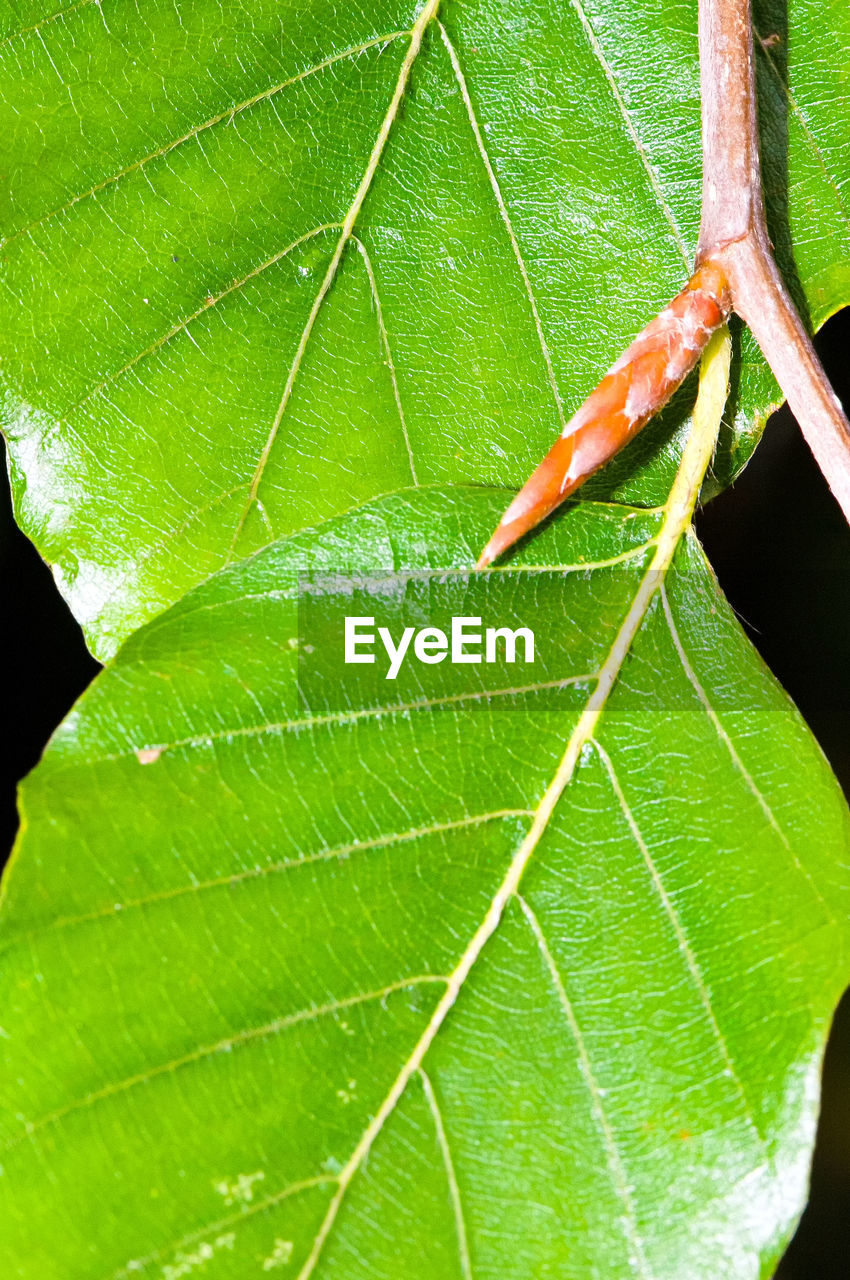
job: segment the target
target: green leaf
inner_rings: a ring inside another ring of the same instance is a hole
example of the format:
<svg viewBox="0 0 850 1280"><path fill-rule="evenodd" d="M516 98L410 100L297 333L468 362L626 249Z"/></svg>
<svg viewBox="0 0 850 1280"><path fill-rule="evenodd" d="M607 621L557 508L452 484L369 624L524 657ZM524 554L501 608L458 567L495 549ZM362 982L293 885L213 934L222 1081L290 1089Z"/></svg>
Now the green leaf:
<svg viewBox="0 0 850 1280"><path fill-rule="evenodd" d="M345 7L322 0L234 2L79 0L62 8L23 0L0 7L0 172L3 176L0 386L19 520L45 557L98 655L219 567L275 539L411 483L519 485L628 339L684 284L697 238L700 173L696 5L675 0L577 0L555 7L542 0L444 0L419 49L409 34L420 25L414 0ZM769 49L759 61L770 226L787 275L816 325L850 298L850 134L844 69L850 58L850 19L846 6L798 0L787 31L780 0L764 0L756 15ZM664 500L677 462L681 401L596 482L589 495L651 506ZM734 425L721 444L714 485L727 483L745 461L777 391L746 334L738 358Z"/></svg>
<svg viewBox="0 0 850 1280"><path fill-rule="evenodd" d="M383 499L274 546L218 575L132 637L72 713L23 791L24 833L5 887L0 1005L5 1060L0 1147L4 1274L31 1280L233 1279L266 1273L334 1280L572 1277L703 1280L707 1271L737 1280L769 1275L805 1197L820 1059L829 1015L846 976L848 815L835 783L803 724L743 637L691 534L685 538L558 805L544 822L547 790L651 556L662 514L591 502L573 505L506 568L471 576L465 569L505 503L503 491L433 491ZM383 664L342 666L339 629L344 615L373 616L393 633L465 615L535 630L535 665L405 665L392 683Z"/></svg>

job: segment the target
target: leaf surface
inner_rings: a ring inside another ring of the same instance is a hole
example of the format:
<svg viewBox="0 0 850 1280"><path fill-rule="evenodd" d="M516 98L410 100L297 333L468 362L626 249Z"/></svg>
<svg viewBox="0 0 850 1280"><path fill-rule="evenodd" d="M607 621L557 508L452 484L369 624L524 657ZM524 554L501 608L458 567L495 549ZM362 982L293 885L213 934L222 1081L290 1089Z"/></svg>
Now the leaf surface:
<svg viewBox="0 0 850 1280"><path fill-rule="evenodd" d="M68 718L23 793L25 830L5 886L0 994L5 1065L0 1120L5 1274L30 1280L242 1279L253 1274L337 1278L703 1280L706 1263L729 1280L768 1276L804 1200L824 1029L846 974L848 819L837 786L802 723L743 637L690 535L645 618L597 729L510 892L503 891L659 536L661 513L591 502L574 505L503 569L470 576L467 564L504 504L503 491L420 491L388 498L275 545L215 577L132 637ZM535 665L406 664L392 683L383 664L341 665L342 616L373 616L394 633L464 615L535 629Z"/></svg>
<svg viewBox="0 0 850 1280"><path fill-rule="evenodd" d="M2 263L0 389L20 523L47 559L98 655L219 567L273 540L409 484L520 484L626 342L685 282L696 242L700 178L696 6L688 0L577 0L561 5L532 0L507 8L494 0L445 0L413 48L422 16L409 0L340 7L322 0L251 3L83 0L60 7L30 1L0 6L0 144ZM843 70L850 58L847 6L800 0L787 31L779 2L765 0L756 16L769 48L759 62L770 227L788 275L815 326L850 298L850 129ZM651 506L664 501L676 462L683 414L680 402L598 480L589 495ZM726 483L745 461L777 391L747 335L741 339L734 421L718 456L714 485Z"/></svg>

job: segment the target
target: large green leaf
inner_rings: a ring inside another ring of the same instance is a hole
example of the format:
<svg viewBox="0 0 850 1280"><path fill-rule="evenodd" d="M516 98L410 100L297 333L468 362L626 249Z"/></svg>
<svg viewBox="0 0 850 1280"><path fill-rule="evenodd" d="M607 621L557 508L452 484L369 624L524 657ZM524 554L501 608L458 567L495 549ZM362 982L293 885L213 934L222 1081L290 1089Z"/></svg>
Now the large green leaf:
<svg viewBox="0 0 850 1280"><path fill-rule="evenodd" d="M389 498L272 547L218 575L132 637L64 724L23 793L24 832L4 891L1 1008L4 1066L0 1142L3 1275L35 1280L225 1279L262 1275L439 1280L627 1280L751 1280L769 1273L804 1199L825 1025L846 973L848 818L837 788L808 733L741 633L690 535L649 611L595 736L531 854L516 894L503 887L651 554L660 514L591 502L575 505L505 569L469 576L465 567L504 504L504 491L430 490ZM346 614L371 616L394 632L464 614L536 631L535 665L408 665L389 683L382 664L342 667L339 624Z"/></svg>
<svg viewBox="0 0 850 1280"><path fill-rule="evenodd" d="M343 6L324 0L149 0L78 0L54 11L55 0L5 0L0 7L0 172L3 182L0 383L20 522L48 560L98 654L228 560L410 482L519 484L622 346L683 283L695 245L701 182L695 0L443 1L417 52L411 44L417 0ZM796 0L787 31L780 0L764 0L756 15L770 51L761 58L761 100L772 233L815 325L850 298L850 114L847 109L850 14L845 4ZM664 500L675 462L681 410L674 407L590 493L649 506ZM777 390L747 337L739 359L735 424L717 458L718 484L742 466ZM330 290L310 323L330 264L338 258ZM341 246L340 228L355 209L354 237Z"/></svg>

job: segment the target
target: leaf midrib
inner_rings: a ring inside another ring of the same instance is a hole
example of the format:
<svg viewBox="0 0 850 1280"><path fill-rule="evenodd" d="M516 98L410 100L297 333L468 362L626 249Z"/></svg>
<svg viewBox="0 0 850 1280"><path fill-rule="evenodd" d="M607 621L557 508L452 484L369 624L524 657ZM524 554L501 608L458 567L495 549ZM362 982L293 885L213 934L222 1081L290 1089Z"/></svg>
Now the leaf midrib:
<svg viewBox="0 0 850 1280"><path fill-rule="evenodd" d="M424 1061L488 942L496 934L510 900L518 896L520 883L566 787L571 783L583 749L592 739L619 673L672 561L680 540L690 525L695 502L713 453L727 396L731 343L726 326L711 339L702 361L697 399L692 416L691 428L664 510L664 517L650 564L644 573L605 660L599 668L595 686L571 732L558 768L536 807L529 831L521 842L485 914L448 979L448 985L423 1032L342 1170L337 1189L296 1280L309 1280L320 1259L349 1186L369 1154L374 1143L406 1091L409 1081Z"/></svg>
<svg viewBox="0 0 850 1280"><path fill-rule="evenodd" d="M230 563L236 556L236 548L252 507L257 503L260 485L316 322L338 271L364 202L370 190L403 99L413 67L420 53L425 32L437 13L441 0L427 0L410 33L410 42L399 72L394 91L371 151L368 163L343 222L337 244L305 324L291 364L271 428L251 479L249 495L236 527L226 563ZM412 476L416 484L415 468Z"/></svg>

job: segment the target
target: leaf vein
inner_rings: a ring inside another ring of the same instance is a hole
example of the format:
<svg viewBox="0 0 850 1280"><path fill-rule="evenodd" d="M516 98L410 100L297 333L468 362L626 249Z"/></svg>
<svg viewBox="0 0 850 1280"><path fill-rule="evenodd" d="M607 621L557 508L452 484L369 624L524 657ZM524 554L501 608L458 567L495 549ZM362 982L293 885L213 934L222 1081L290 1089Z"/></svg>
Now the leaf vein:
<svg viewBox="0 0 850 1280"><path fill-rule="evenodd" d="M194 894L234 885L325 861L342 860L354 854L387 847L512 817L532 817L533 810L507 808L446 821L337 846L300 857L268 864L203 881L190 881L185 884L78 915L58 918L45 927L38 927L12 937L0 951L6 950L24 939L37 939L71 927L107 919L123 918L127 912Z"/></svg>
<svg viewBox="0 0 850 1280"><path fill-rule="evenodd" d="M668 629L683 669L715 731L728 752L733 764L758 804L764 816L789 854L795 867L806 881L823 908L829 921L833 924L838 923L809 872L805 869L767 801L744 764L735 746L711 703L688 658L675 623L666 590L662 587L661 598Z"/></svg>
<svg viewBox="0 0 850 1280"><path fill-rule="evenodd" d="M197 138L204 132L225 121L229 121L262 102L269 100L283 90L348 58L356 57L359 53L381 45L387 45L399 38L410 34L407 30L384 35L346 49L247 99L232 105L178 137L165 144L97 183L0 241L0 249L32 232L42 225L135 172L141 171L151 162L172 152L183 144ZM95 3L100 4L101 0L82 0L82 3Z"/></svg>
<svg viewBox="0 0 850 1280"><path fill-rule="evenodd" d="M150 1264L162 1260L176 1251L200 1242L212 1234L232 1226L238 1226L244 1221L275 1206L293 1196L316 1187L333 1183L337 1180L333 1175L325 1174L292 1183L279 1191L271 1194L231 1214L209 1223L195 1231L174 1240L141 1258L131 1260L109 1276L109 1280L126 1280L135 1276Z"/></svg>
<svg viewBox="0 0 850 1280"><path fill-rule="evenodd" d="M614 1190L624 1209L623 1226L626 1237L638 1266L639 1274L646 1278L649 1272L639 1229L637 1215L625 1170L614 1132L605 1111L601 1090L595 1075L585 1040L560 973L537 916L524 897L517 892L516 897L545 964L578 1053L580 1071L591 1100L592 1109L603 1138L609 1172Z"/></svg>
<svg viewBox="0 0 850 1280"><path fill-rule="evenodd" d="M10 33L0 40L0 47L9 44L23 36L37 32L40 32L41 28L52 23L61 18L73 13L78 10L93 4L101 5L103 0L77 0L77 1L29 26Z"/></svg>
<svg viewBox="0 0 850 1280"><path fill-rule="evenodd" d="M754 34L757 40L757 47L763 54L792 111L797 119L808 147L822 171L827 183L834 192L839 211L845 222L850 227L850 215L840 188L830 172L816 138L789 84L782 76L775 61L755 27Z"/></svg>
<svg viewBox="0 0 850 1280"><path fill-rule="evenodd" d="M690 271L690 258L673 211L666 198L642 140L638 132L619 87L615 74L581 0L571 0L591 49L604 74L625 125L630 140L644 169L656 203L671 229L674 238L682 256L686 269Z"/></svg>
<svg viewBox="0 0 850 1280"><path fill-rule="evenodd" d="M525 565L514 563L491 565L485 570L489 574L530 574L556 573L563 574L589 572L616 566L637 559L657 543L657 535L613 557L595 561L582 561L571 564L549 564ZM430 568L421 570L399 570L397 576L406 580L421 580L436 575L443 577L455 575L462 576L475 572L471 566L465 567ZM233 602L268 598L269 592L256 595L245 595L223 601L186 608L184 617L225 607ZM174 537L189 523L194 515L215 503L216 498L205 503L188 516L173 533ZM652 508L632 509L642 516L655 515L662 509ZM411 491L409 486L377 496L384 498ZM224 498L243 489L244 484L219 494L217 498ZM363 509L364 504L358 503L339 515L348 515ZM387 569L363 571L364 577L378 573L385 574ZM164 620L162 615L149 624L149 635L159 622ZM594 501L593 507L618 506ZM171 535L166 535L161 545L165 545ZM297 536L311 531L302 529ZM620 506L621 512L628 509Z"/></svg>
<svg viewBox="0 0 850 1280"><path fill-rule="evenodd" d="M649 873L653 886L673 930L677 945L703 1008L726 1073L731 1080L743 1104L745 1115L757 1139L766 1165L770 1162L764 1138L748 1100L746 1092L714 1010L711 994L678 912L667 891L659 871L623 791L610 756L598 741L594 740L593 745L605 768L620 809Z"/></svg>
<svg viewBox="0 0 850 1280"><path fill-rule="evenodd" d="M594 674L582 674L548 681L493 690L478 690L403 703L385 704L381 706L277 722L267 722L256 725L227 728L204 734L190 736L167 744L157 744L90 758L85 761L86 767L96 764L126 759L145 750L155 750L161 753L178 749L207 746L218 741L313 729L333 724L349 724L474 701L486 701L560 689L595 680Z"/></svg>
<svg viewBox="0 0 850 1280"><path fill-rule="evenodd" d="M398 413L401 429L407 451L413 484L417 488L419 483L408 429L401 399L396 369L393 358L374 271L370 256L363 242L352 234L352 239L364 263L375 308L376 318L385 358L392 385L394 398Z"/></svg>
<svg viewBox="0 0 850 1280"><path fill-rule="evenodd" d="M66 425L70 416L103 390L142 361L152 355L224 299L239 291L269 268L281 261L307 241L325 232L338 229L338 222L318 226L305 233L284 248L253 268L243 276L233 281L219 293L206 298L203 304L174 325L146 348L139 352L119 368L109 373L68 409L56 425ZM241 485L229 492L237 492Z"/></svg>
<svg viewBox="0 0 850 1280"><path fill-rule="evenodd" d="M463 1280L473 1280L466 1228L461 1198L452 1156L443 1119L431 1080L424 1069L420 1066L418 1073L432 1117L445 1169L456 1232L461 1273Z"/></svg>
<svg viewBox="0 0 850 1280"><path fill-rule="evenodd" d="M547 378L554 401L561 429L566 427L566 419L562 399L556 378L550 351L543 329L536 299L526 265L499 182L485 147L482 134L457 52L443 24L438 23L442 39L448 53L467 113L479 154L483 164L520 273L531 311L538 341L544 361Z"/></svg>
<svg viewBox="0 0 850 1280"><path fill-rule="evenodd" d="M410 42L401 66L393 95L377 135L363 176L343 221L339 238L332 258L315 298L292 362L289 368L278 408L252 478L249 497L234 532L228 560L235 558L237 545L252 505L256 500L259 488L314 327L326 297L337 275L347 243L352 234L364 201L370 189L403 98L411 71L420 51L424 34L436 14L440 0L427 0L410 33Z"/></svg>
<svg viewBox="0 0 850 1280"><path fill-rule="evenodd" d="M161 1076L174 1073L220 1053L226 1053L234 1048L253 1041L273 1036L294 1026L317 1020L342 1010L375 1000L381 1000L394 993L425 984L447 984L448 977L424 974L406 977L379 989L308 1008L275 1019L259 1027L251 1027L223 1038L215 1043L201 1046L184 1055L174 1058L116 1082L111 1083L25 1125L22 1133L4 1143L0 1150L7 1151L49 1126L61 1121L69 1115L82 1111L110 1098L144 1085Z"/></svg>

